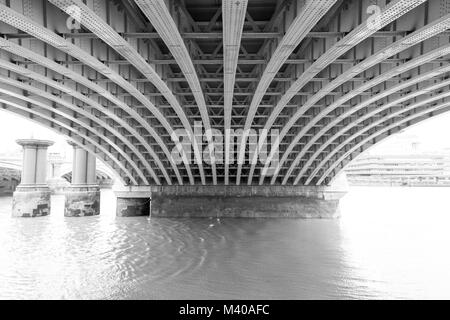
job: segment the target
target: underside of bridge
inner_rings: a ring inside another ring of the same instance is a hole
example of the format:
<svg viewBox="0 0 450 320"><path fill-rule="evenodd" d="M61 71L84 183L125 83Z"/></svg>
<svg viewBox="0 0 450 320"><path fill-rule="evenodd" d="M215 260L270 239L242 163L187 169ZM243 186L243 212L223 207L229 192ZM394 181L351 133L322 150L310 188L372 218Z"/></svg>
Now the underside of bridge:
<svg viewBox="0 0 450 320"><path fill-rule="evenodd" d="M152 0L0 0L0 103L3 110L24 116L69 137L75 144L94 154L119 175L127 185L166 187L207 185L220 187L237 185L290 187L328 186L349 162L363 151L385 138L419 122L450 110L450 76L449 52L450 0L444 0ZM201 132L213 132L191 141L192 157L175 161L173 153L181 148L180 132L197 137L199 123ZM252 130L257 133L256 152L251 148ZM213 155L218 161L204 161Z"/></svg>
<svg viewBox="0 0 450 320"><path fill-rule="evenodd" d="M97 170L96 175L96 184L100 185L98 186L111 187L113 183L113 179L110 177L105 173ZM62 179L63 179L70 183L72 182L72 177L73 173L71 172L69 172L62 175Z"/></svg>

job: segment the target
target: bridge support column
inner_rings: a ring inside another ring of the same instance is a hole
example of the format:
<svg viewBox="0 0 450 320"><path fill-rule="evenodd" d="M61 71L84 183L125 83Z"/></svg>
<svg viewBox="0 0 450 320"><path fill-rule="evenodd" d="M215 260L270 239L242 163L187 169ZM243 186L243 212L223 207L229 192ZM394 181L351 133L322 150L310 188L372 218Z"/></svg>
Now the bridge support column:
<svg viewBox="0 0 450 320"><path fill-rule="evenodd" d="M100 191L99 187L96 183L96 158L85 150L74 144L70 143L73 147L73 158L72 181L71 186L65 189L65 211L64 215L67 217L73 217L92 216L100 214Z"/></svg>
<svg viewBox="0 0 450 320"><path fill-rule="evenodd" d="M204 218L208 217L251 218L335 218L339 217L339 199L346 194L346 183L333 186L168 186L134 187L116 193L117 197L117 216L144 216L177 218L181 217Z"/></svg>
<svg viewBox="0 0 450 320"><path fill-rule="evenodd" d="M45 216L50 214L50 190L46 182L47 174L47 150L49 146L53 145L53 141L47 141L31 139L23 139L16 142L23 147L23 165L21 181L13 195L13 204L12 215L15 217L36 217Z"/></svg>

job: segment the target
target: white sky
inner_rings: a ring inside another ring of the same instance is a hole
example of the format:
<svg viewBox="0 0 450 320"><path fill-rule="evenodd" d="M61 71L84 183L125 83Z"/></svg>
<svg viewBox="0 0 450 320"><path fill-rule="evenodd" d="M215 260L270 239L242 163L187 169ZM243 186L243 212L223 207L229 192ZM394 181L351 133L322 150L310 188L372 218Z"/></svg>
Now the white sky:
<svg viewBox="0 0 450 320"><path fill-rule="evenodd" d="M37 124L32 121L5 111L0 111L0 154L13 154L21 151L21 147L14 142L18 139L33 138L55 141L55 145L49 148L49 152L58 152L64 155L71 152L71 147L67 144L67 140L64 136L60 135L55 132Z"/></svg>
<svg viewBox="0 0 450 320"><path fill-rule="evenodd" d="M55 152L70 156L71 148L67 143L65 137L56 133L29 120L12 114L5 111L0 111L0 154L20 152L21 148L15 142L16 139L29 138L46 139L55 141L55 145L50 148L48 152ZM428 120L404 131L405 132L396 135L384 142L371 149L371 153L383 153L383 149L387 148L398 143L402 135L415 136L422 146L427 149L439 151L450 147L450 112Z"/></svg>
<svg viewBox="0 0 450 320"><path fill-rule="evenodd" d="M450 113L448 112L429 119L411 127L398 134L391 137L381 142L371 150L371 153L378 153L382 154L384 149L388 149L397 145L401 144L401 140L407 136L414 137L420 144L421 149L435 151L440 151L450 148Z"/></svg>

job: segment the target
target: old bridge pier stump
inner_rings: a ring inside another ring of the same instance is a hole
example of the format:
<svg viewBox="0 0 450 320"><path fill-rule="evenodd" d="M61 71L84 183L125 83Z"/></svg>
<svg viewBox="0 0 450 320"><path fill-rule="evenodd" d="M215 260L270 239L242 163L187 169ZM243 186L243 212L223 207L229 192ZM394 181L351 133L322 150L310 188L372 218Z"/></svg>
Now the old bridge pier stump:
<svg viewBox="0 0 450 320"><path fill-rule="evenodd" d="M21 181L13 195L13 206L12 213L13 217L38 217L50 215L50 190L47 184L47 150L49 146L53 145L52 141L29 139L23 139L16 142L23 147L23 165Z"/></svg>
<svg viewBox="0 0 450 320"><path fill-rule="evenodd" d="M75 217L94 216L100 214L100 190L96 180L96 157L77 145L69 142L73 147L73 160L72 179L71 186L65 189L65 206L64 215L67 217Z"/></svg>

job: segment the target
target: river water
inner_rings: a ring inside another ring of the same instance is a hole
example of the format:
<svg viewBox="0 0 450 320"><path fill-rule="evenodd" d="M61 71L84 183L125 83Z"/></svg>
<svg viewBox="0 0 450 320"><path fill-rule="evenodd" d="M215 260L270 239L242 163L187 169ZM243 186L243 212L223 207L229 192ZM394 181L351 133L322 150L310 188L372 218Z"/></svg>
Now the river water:
<svg viewBox="0 0 450 320"><path fill-rule="evenodd" d="M115 202L111 191L102 192L102 211L100 217L66 218L62 217L63 197L53 197L52 216L33 219L14 219L10 217L11 198L0 198L0 298L25 299L281 299L319 299L450 298L450 188L361 188L352 188L341 203L342 219L336 220L245 219L173 219L119 218L114 217Z"/></svg>

